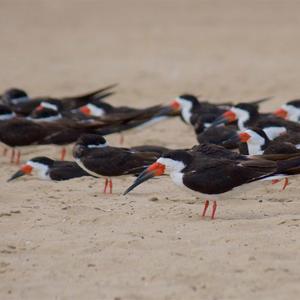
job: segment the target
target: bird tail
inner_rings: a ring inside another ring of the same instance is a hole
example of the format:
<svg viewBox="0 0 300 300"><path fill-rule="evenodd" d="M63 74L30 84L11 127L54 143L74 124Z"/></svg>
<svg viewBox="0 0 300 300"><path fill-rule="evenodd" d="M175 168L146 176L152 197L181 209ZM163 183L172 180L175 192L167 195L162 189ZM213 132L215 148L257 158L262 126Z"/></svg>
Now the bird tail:
<svg viewBox="0 0 300 300"><path fill-rule="evenodd" d="M82 103L85 104L85 101L90 101L92 97L98 100L100 98L104 98L109 96L113 94L115 92L109 91L118 85L119 84L115 83L94 91L89 93L77 96L70 97L66 97L63 99L74 99L80 101L80 100L84 102Z"/></svg>
<svg viewBox="0 0 300 300"><path fill-rule="evenodd" d="M281 160L277 162L278 169L277 172L289 175L295 175L300 174L300 154L299 157L285 160Z"/></svg>
<svg viewBox="0 0 300 300"><path fill-rule="evenodd" d="M265 102L273 98L273 96L269 96L271 97L266 97L249 102L252 104L256 104L257 105Z"/></svg>

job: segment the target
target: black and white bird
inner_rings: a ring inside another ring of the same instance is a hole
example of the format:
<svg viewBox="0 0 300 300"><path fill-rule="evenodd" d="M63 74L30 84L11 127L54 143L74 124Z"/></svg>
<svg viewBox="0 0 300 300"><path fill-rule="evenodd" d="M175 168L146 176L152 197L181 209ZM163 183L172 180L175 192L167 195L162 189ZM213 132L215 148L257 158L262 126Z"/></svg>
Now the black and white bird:
<svg viewBox="0 0 300 300"><path fill-rule="evenodd" d="M221 124L226 124L237 123L239 131L243 131L251 127L256 127L264 130L268 137L268 138L272 140L282 134L288 132L300 132L300 124L277 117L273 114L265 113L259 113L257 105L246 103L241 103L236 105L229 110L224 113L221 117L217 118L213 124L213 126L217 126Z"/></svg>
<svg viewBox="0 0 300 300"><path fill-rule="evenodd" d="M281 106L279 109L274 112L274 114L281 118L300 123L300 99L296 99L288 102Z"/></svg>
<svg viewBox="0 0 300 300"><path fill-rule="evenodd" d="M41 157L35 157L29 160L14 174L11 177L8 181L11 181L25 175L33 175L37 176L40 180L49 180L58 181L67 180L84 176L91 176L81 168L73 161L61 161L53 160L47 157L43 156Z"/></svg>
<svg viewBox="0 0 300 300"><path fill-rule="evenodd" d="M20 89L13 88L6 91L2 94L0 98L3 103L8 106L16 113L23 116L27 116L42 102L60 102L62 106L63 110L69 111L70 110L75 109L95 99L99 101L115 93L111 91L117 84L113 84L97 90L83 95L78 96L64 97L60 98L46 97L39 97L33 98L29 97L27 93Z"/></svg>
<svg viewBox="0 0 300 300"><path fill-rule="evenodd" d="M109 145L105 138L99 135L91 134L85 134L80 137L74 146L73 151L73 156L77 164L88 173L96 177L105 177L105 182L104 193L108 192L106 191L109 186L109 192L112 193L113 184L112 183L112 177L127 175L137 175L155 161L160 155L160 153L140 151L133 149L127 148L113 147Z"/></svg>
<svg viewBox="0 0 300 300"><path fill-rule="evenodd" d="M240 193L242 187L252 188L251 182L266 180L270 180L300 173L300 155L291 159L288 154L285 160L275 160L267 159L263 156L249 157L237 154L225 149L219 151L215 151L217 146L210 151L210 145L204 152L200 147L189 151L178 150L166 153L153 164L143 171L131 186L123 193L126 194L143 182L155 176L159 176L165 174L169 174L173 182L180 187L196 192L201 193L207 199L214 199L211 216L212 220L215 216L217 205L216 198L231 192L236 191ZM206 199L202 215L205 216L210 201Z"/></svg>
<svg viewBox="0 0 300 300"><path fill-rule="evenodd" d="M250 128L244 131L243 131L238 134L239 148L240 153L246 155L276 154L285 154L300 153L300 132L298 133L290 134L286 133L279 136L273 140L270 140L267 135L262 129L258 128Z"/></svg>
<svg viewBox="0 0 300 300"><path fill-rule="evenodd" d="M229 106L222 104L213 104L206 101L200 101L196 96L189 94L183 94L173 100L170 106L174 111L180 112L181 119L187 124L194 126L196 122L200 123L199 118L201 118L201 125L205 128L209 127L212 122L219 116L227 110Z"/></svg>

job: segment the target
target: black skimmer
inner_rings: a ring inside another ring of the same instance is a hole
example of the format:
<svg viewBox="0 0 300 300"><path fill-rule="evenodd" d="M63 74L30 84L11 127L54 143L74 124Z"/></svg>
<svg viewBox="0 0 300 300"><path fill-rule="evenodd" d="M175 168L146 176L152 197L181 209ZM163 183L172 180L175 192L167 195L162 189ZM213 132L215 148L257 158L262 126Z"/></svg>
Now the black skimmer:
<svg viewBox="0 0 300 300"><path fill-rule="evenodd" d="M232 138L239 141L239 150L241 154L246 155L276 154L285 154L300 153L300 132L298 133L290 134L286 133L281 135L273 140L270 140L267 135L262 129L258 128L250 128L246 130L239 133L237 139L236 137Z"/></svg>
<svg viewBox="0 0 300 300"><path fill-rule="evenodd" d="M296 99L288 102L281 106L281 108L280 108L274 112L274 114L281 118L300 123L300 99Z"/></svg>
<svg viewBox="0 0 300 300"><path fill-rule="evenodd" d="M31 98L27 96L26 92L22 92L22 90L15 89L9 90L2 95L2 101L8 105L13 111L20 115L27 116L42 102L55 102L60 101L64 111L65 109L66 111L70 110L75 109L87 103L93 99L97 99L99 101L113 94L110 90L116 86L116 84L113 84L92 92L83 95L70 97L59 98L43 97Z"/></svg>
<svg viewBox="0 0 300 300"><path fill-rule="evenodd" d="M215 127L210 127L206 129L202 132L198 134L197 135L197 141L201 144L206 143L219 145L223 146L228 149L236 149L238 146L238 141L234 138L238 138L238 132L236 127L234 126L219 126Z"/></svg>
<svg viewBox="0 0 300 300"><path fill-rule="evenodd" d="M291 154L295 154L300 153L300 133L295 133L291 135L287 133L279 136L273 140L270 140L267 135L262 129L258 128L251 128L244 131L240 132L237 139L239 142L239 152L244 155L259 155L263 154L267 155L276 154L280 155ZM285 181L282 190L286 188L288 184L288 178L285 178ZM279 180L273 180L272 183L274 184L279 182ZM236 140L235 136L233 139Z"/></svg>
<svg viewBox="0 0 300 300"><path fill-rule="evenodd" d="M238 128L239 130L243 131L250 127L256 127L264 130L268 137L268 138L272 140L277 137L281 134L288 132L300 132L300 124L280 118L272 114L266 113L259 113L258 109L258 105L254 105L249 103L241 103L236 105L229 110L224 113L221 117L217 118L213 124L213 126L217 126L221 124L229 124L237 122Z"/></svg>
<svg viewBox="0 0 300 300"><path fill-rule="evenodd" d="M154 163L141 173L132 185L123 193L126 194L143 182L155 176L159 176L165 174L169 174L173 182L179 186L203 194L205 197L214 199L211 216L212 220L215 216L217 205L216 198L229 192L236 190L239 192L241 187L251 187L250 183L263 180L270 180L300 173L300 155L290 159L289 155L286 156L286 160L275 161L266 159L262 156L248 157L234 153L232 157L228 156L221 156L223 149L218 153L206 154L198 148L187 151L178 150L166 153ZM206 199L202 216L205 216L210 201Z"/></svg>
<svg viewBox="0 0 300 300"><path fill-rule="evenodd" d="M78 165L84 170L93 176L98 177L105 177L105 182L104 193L106 193L108 186L111 194L113 186L111 177L127 175L137 175L155 161L160 155L152 152L144 152L126 148L110 147L104 137L92 134L85 134L80 137L74 146L73 151L73 156Z"/></svg>
<svg viewBox="0 0 300 300"><path fill-rule="evenodd" d="M189 94L183 94L175 99L170 106L174 111L179 111L182 119L184 122L195 127L195 123L199 123L196 125L197 129L197 133L200 133L199 129L202 127L202 130L211 126L215 120L219 117L230 108L233 104L229 102L225 103L214 104L207 101L199 101L197 97L193 95ZM250 102L248 102L252 104L257 105L272 98L268 97L264 98Z"/></svg>
<svg viewBox="0 0 300 300"><path fill-rule="evenodd" d="M106 128L101 132L98 132L102 135L106 135L114 133L120 133L124 131L135 129L142 129L146 127L173 116L173 112L168 108L158 105L153 106L141 109L122 106L123 107L115 107L107 103L103 102L99 102L95 101L97 102L92 102L84 106L79 109L86 117L92 117L109 122L112 121L115 123L114 125ZM120 143L123 144L125 136L121 135Z"/></svg>
<svg viewBox="0 0 300 300"><path fill-rule="evenodd" d="M210 123L214 121L218 117L228 109L228 106L224 106L224 104L213 104L206 101L199 101L197 97L193 95L189 94L183 94L178 97L170 104L170 108L174 111L180 112L181 119L187 124L191 125L193 126L198 120L201 116L203 125L205 128L210 126Z"/></svg>
<svg viewBox="0 0 300 300"><path fill-rule="evenodd" d="M1 99L2 103L10 107L11 106L16 105L19 101L19 103L24 102L29 100L29 96L28 95L24 90L17 88L11 88L7 90L0 96L0 101Z"/></svg>
<svg viewBox="0 0 300 300"><path fill-rule="evenodd" d="M42 145L51 144L63 146L75 142L81 134L88 133L96 133L98 129L107 126L104 122L84 123L79 123L73 120L64 118L58 121L46 122L45 117L43 121L39 122L22 118L13 118L9 120L0 121L0 141L4 144L12 148L11 162L14 162L15 156L15 147L18 147L34 145ZM20 151L17 151L17 156L16 161L17 165L20 161ZM63 160L67 150L63 147L61 160ZM52 119L53 115L48 118Z"/></svg>
<svg viewBox="0 0 300 300"><path fill-rule="evenodd" d="M81 168L74 162L70 161L59 161L53 160L47 157L34 157L26 162L16 173L12 175L8 181L11 181L22 176L27 175L36 175L39 179L44 180L50 180L59 181L71 179L80 177L85 176L91 176Z"/></svg>

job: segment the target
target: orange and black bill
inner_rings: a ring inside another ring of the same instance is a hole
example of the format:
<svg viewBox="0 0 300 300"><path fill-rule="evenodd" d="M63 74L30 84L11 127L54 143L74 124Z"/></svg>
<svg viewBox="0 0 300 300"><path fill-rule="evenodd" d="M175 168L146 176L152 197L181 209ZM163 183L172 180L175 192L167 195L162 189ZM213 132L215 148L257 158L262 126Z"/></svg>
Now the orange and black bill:
<svg viewBox="0 0 300 300"><path fill-rule="evenodd" d="M22 176L30 174L32 170L32 167L29 165L24 165L24 167L23 165L19 171L18 171L7 180L7 182L9 182L16 179L17 178L21 177Z"/></svg>
<svg viewBox="0 0 300 300"><path fill-rule="evenodd" d="M225 125L229 124L237 120L237 117L235 113L229 110L225 112L213 122L211 126L215 127L216 126L223 125L221 124Z"/></svg>
<svg viewBox="0 0 300 300"><path fill-rule="evenodd" d="M123 195L125 195L131 191L136 187L142 183L156 176L159 176L163 174L165 169L165 167L164 165L157 162L156 162L151 165L145 170L141 173L131 186L125 191Z"/></svg>

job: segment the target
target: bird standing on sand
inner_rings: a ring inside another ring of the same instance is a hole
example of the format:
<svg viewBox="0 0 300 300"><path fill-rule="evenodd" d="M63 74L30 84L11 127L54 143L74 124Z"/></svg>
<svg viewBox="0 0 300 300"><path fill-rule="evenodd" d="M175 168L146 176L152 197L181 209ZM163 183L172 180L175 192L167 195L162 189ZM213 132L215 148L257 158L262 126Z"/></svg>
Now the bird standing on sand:
<svg viewBox="0 0 300 300"><path fill-rule="evenodd" d="M208 198L214 199L212 209L211 218L214 220L217 206L216 198L234 190L240 192L242 187L251 187L250 183L263 180L270 180L300 173L300 153L297 157L291 158L287 154L285 160L279 160L279 161L267 159L263 156L249 157L237 154L225 149L210 148L211 145L205 148L197 147L187 151L182 150L172 151L164 154L153 164L143 171L131 186L123 193L126 194L143 182L155 176L159 176L165 174L169 174L173 182L179 186L202 194ZM209 200L206 199L202 215L205 216L209 205Z"/></svg>
<svg viewBox="0 0 300 300"><path fill-rule="evenodd" d="M105 182L104 193L106 193L109 186L109 192L112 193L113 185L111 177L127 175L137 175L145 169L157 159L160 155L157 153L151 152L139 151L132 149L115 147L109 146L104 137L92 134L85 134L80 137L74 146L73 151L73 156L77 164L88 173L96 177L105 177Z"/></svg>

